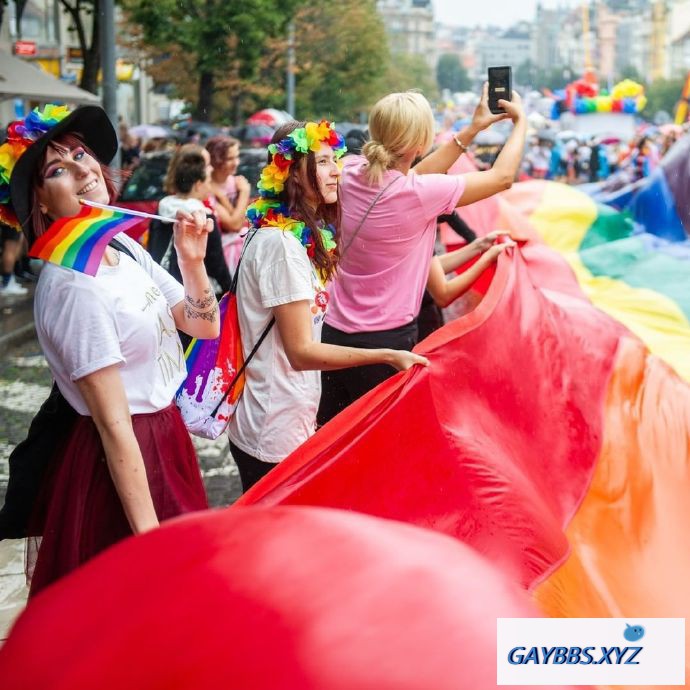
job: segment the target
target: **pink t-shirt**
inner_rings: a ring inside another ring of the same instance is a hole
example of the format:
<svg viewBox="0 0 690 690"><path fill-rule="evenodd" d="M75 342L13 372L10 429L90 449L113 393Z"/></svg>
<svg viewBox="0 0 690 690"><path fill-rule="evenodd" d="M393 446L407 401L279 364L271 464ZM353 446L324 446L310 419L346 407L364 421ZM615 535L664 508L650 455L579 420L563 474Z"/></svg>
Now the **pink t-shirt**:
<svg viewBox="0 0 690 690"><path fill-rule="evenodd" d="M387 330L408 324L418 315L433 253L437 216L452 212L464 190L464 179L460 176L437 174L418 175L411 171L407 176L398 171L387 171L380 186L370 187L363 172L367 160L361 156L347 156L344 161L339 193L343 210L338 237L341 254L337 276L330 287L331 297L326 323L347 333ZM350 240L376 195L395 178L395 180L373 207L364 224L350 245Z"/></svg>

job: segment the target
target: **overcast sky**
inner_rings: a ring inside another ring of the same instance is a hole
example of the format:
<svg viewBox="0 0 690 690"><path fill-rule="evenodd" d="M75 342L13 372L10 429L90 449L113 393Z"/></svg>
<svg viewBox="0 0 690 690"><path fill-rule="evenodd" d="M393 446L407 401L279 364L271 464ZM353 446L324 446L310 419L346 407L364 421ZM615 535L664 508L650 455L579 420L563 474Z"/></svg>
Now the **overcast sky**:
<svg viewBox="0 0 690 690"><path fill-rule="evenodd" d="M449 25L468 26L492 24L502 26L508 26L517 21L526 19L530 20L534 18L535 10L538 0L433 0L436 20ZM563 5L567 6L572 4L572 0L542 0L542 6L549 8Z"/></svg>

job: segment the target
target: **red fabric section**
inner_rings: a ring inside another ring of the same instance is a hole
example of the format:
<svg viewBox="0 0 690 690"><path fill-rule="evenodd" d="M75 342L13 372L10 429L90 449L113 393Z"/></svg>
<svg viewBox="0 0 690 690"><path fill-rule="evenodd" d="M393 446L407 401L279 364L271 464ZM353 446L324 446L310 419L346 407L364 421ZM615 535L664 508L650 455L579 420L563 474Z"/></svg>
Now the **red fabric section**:
<svg viewBox="0 0 690 690"><path fill-rule="evenodd" d="M479 307L427 338L417 349L430 357L431 366L396 375L340 414L239 500L238 505L306 504L336 507L404 521L450 534L473 546L524 587L533 587L566 557L568 545L562 530L586 493L602 438L602 406L621 327L579 297L536 287L520 251L510 250L500 256L495 276Z"/></svg>
<svg viewBox="0 0 690 690"><path fill-rule="evenodd" d="M454 540L432 532L356 514L313 508L286 507L215 512L182 518L161 529L121 543L36 598L19 620L0 652L0 677L5 690L48 688L59 690L145 688L149 690L216 690L234 688L252 690L485 690L496 688L496 618L537 616L525 595L475 552Z"/></svg>
<svg viewBox="0 0 690 690"><path fill-rule="evenodd" d="M99 434L91 417L80 416L77 421L60 458L55 461L53 474L43 492L40 518L43 528L32 532L43 534L31 584L32 596L59 578L70 572L106 548L132 534L129 524L109 472ZM158 413L132 415L132 425L140 446L156 513L161 521L195 510L208 508L205 491L193 446L176 407L171 405Z"/></svg>

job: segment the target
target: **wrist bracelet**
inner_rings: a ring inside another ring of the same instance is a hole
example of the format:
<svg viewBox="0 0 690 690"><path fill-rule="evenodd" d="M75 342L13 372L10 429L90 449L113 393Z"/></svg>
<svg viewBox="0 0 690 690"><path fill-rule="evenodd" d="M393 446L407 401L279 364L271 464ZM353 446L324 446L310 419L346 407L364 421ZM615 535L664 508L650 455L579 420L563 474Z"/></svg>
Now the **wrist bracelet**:
<svg viewBox="0 0 690 690"><path fill-rule="evenodd" d="M462 154L463 153L467 153L469 147L462 143L463 142L459 139L459 135L457 133L453 135L453 140L458 147L460 148Z"/></svg>

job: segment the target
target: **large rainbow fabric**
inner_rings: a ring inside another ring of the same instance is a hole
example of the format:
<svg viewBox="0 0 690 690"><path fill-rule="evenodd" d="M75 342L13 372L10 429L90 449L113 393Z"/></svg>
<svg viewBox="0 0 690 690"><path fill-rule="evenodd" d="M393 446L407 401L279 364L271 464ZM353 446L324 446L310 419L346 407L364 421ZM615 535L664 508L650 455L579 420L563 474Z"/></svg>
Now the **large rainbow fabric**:
<svg viewBox="0 0 690 690"><path fill-rule="evenodd" d="M92 276L96 275L99 265L109 243L115 235L126 230L139 222L139 219L122 212L84 206L78 215L68 218L63 218L53 223L34 243L28 252L30 256L54 263Z"/></svg>
<svg viewBox="0 0 690 690"><path fill-rule="evenodd" d="M559 617L690 618L690 374L681 352L688 353L686 240L663 240L669 226L640 226L644 195L624 213L598 204L578 190L542 181L517 184L501 196L462 209L462 215L479 233L506 228L523 242L501 255L458 317L417 346L432 365L397 374L339 414L225 512L186 518L141 539L122 543L42 594L20 619L0 653L0 673L13 687L35 687L50 679L53 687L122 687L127 666L158 680L174 676L182 687L223 687L232 668L238 685L307 688L495 688L495 617L534 615ZM445 554L432 556L392 533L403 526L429 545L444 535ZM461 580L440 584L426 574L430 563L436 576L457 574L458 558L469 568ZM468 647L454 643L458 628L482 642ZM221 664L207 657L219 638L226 645ZM416 660L408 685L396 674ZM195 667L205 669L197 684L184 681ZM334 668L349 673L338 685L327 673ZM89 634L99 629L99 645L87 653ZM470 677L469 669L489 668L489 678ZM671 200L681 209L685 198L677 189ZM671 191L673 168L662 167ZM279 639L266 656L265 639ZM34 663L36 647L42 648L41 664ZM350 643L357 633L362 644L357 650Z"/></svg>

